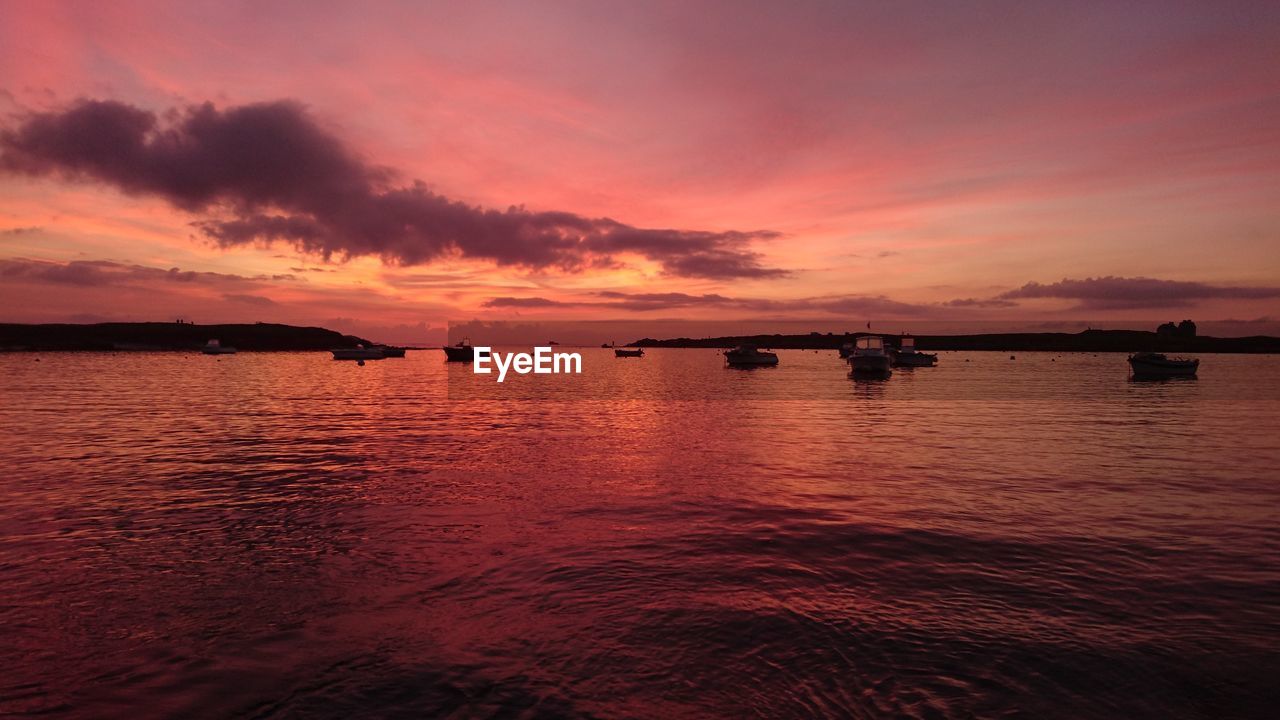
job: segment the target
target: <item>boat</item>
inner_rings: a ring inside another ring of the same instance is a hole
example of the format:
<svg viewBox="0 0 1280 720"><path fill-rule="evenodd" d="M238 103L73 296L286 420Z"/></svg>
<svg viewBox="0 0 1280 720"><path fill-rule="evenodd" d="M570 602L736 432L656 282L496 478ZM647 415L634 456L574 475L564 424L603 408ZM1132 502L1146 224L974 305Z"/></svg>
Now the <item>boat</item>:
<svg viewBox="0 0 1280 720"><path fill-rule="evenodd" d="M237 352L236 348L228 346L221 345L219 340L215 339L211 339L202 347L201 352L204 354L211 355L234 354Z"/></svg>
<svg viewBox="0 0 1280 720"><path fill-rule="evenodd" d="M915 349L913 337L902 337L900 341L900 347L890 350L891 365L895 367L933 367L937 361L937 355L919 352Z"/></svg>
<svg viewBox="0 0 1280 720"><path fill-rule="evenodd" d="M393 346L378 344L371 347L382 352L383 356L387 358L401 358L405 357L406 349L405 347Z"/></svg>
<svg viewBox="0 0 1280 720"><path fill-rule="evenodd" d="M839 349L839 355L842 359L846 359L852 355L854 348L853 343L844 343Z"/></svg>
<svg viewBox="0 0 1280 720"><path fill-rule="evenodd" d="M643 348L630 349L614 348L615 357L643 357L644 353Z"/></svg>
<svg viewBox="0 0 1280 720"><path fill-rule="evenodd" d="M852 354L847 358L853 373L861 375L886 375L890 373L891 359L885 348L884 338L877 336L863 336L856 339Z"/></svg>
<svg viewBox="0 0 1280 720"><path fill-rule="evenodd" d="M775 353L759 350L753 345L744 344L724 352L727 363L732 366L748 367L753 366L776 366L779 361L778 357Z"/></svg>
<svg viewBox="0 0 1280 720"><path fill-rule="evenodd" d="M353 348L346 348L332 349L331 352L334 360L371 360L382 359L386 357L382 350L377 346L369 347L362 345L358 345Z"/></svg>
<svg viewBox="0 0 1280 720"><path fill-rule="evenodd" d="M1181 377L1195 377L1198 369L1199 359L1169 358L1163 354L1146 352L1129 355L1128 360L1134 377L1151 379Z"/></svg>
<svg viewBox="0 0 1280 720"><path fill-rule="evenodd" d="M444 346L443 349L446 354L447 362L472 362L474 359L474 349L470 343L469 338L465 338L453 346Z"/></svg>
<svg viewBox="0 0 1280 720"><path fill-rule="evenodd" d="M600 347L605 349L614 347L613 346L613 344L607 342L602 344Z"/></svg>

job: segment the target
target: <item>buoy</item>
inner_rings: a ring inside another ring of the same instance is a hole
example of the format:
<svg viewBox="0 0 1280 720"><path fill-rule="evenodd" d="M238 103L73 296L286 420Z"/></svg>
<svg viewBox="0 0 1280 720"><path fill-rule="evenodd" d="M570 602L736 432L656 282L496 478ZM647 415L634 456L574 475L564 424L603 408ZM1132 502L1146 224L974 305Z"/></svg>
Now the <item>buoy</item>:
<svg viewBox="0 0 1280 720"><path fill-rule="evenodd" d="M1010 360L1014 360L1016 359L1014 355L1011 355L1010 358Z"/></svg>
<svg viewBox="0 0 1280 720"><path fill-rule="evenodd" d="M363 366L365 365L365 361L362 359L360 360L358 360L358 366Z"/></svg>

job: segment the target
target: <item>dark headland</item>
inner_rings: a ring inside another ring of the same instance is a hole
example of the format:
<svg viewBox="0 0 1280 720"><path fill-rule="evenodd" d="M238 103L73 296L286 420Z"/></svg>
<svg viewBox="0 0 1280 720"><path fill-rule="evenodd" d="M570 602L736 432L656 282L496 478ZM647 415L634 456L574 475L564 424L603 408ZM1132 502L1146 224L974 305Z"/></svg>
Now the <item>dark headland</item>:
<svg viewBox="0 0 1280 720"><path fill-rule="evenodd" d="M242 351L307 351L354 347L358 344L370 345L368 340L317 327L303 327L266 323L205 325L171 322L146 322L140 323L60 324L0 324L0 351L153 351L198 350L211 338Z"/></svg>
<svg viewBox="0 0 1280 720"><path fill-rule="evenodd" d="M1062 352L1143 352L1182 353L1280 353L1280 338L1267 336L1224 338L1204 336L1179 336L1163 333L1134 330L1088 330L1078 333L1026 333L947 335L913 335L917 349L932 351L1039 351ZM640 339L630 345L640 347L725 348L746 344L773 349L835 349L861 335L876 335L880 333L814 334L734 336L706 338ZM891 344L897 336L885 334Z"/></svg>

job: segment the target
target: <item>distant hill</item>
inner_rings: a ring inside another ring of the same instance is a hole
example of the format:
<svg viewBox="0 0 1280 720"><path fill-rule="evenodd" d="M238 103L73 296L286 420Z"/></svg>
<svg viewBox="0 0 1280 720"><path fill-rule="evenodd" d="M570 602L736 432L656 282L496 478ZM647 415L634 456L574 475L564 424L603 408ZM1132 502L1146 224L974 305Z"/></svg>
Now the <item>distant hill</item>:
<svg viewBox="0 0 1280 720"><path fill-rule="evenodd" d="M317 327L301 327L269 323L205 325L170 322L148 322L142 323L59 324L0 324L0 351L97 351L198 350L211 338L242 351L293 351L324 350L370 344L368 340Z"/></svg>
<svg viewBox="0 0 1280 720"><path fill-rule="evenodd" d="M1154 332L1130 330L1087 330L1079 333L1027 333L952 335L913 335L919 350L1028 351L1080 352L1135 352L1144 351L1174 353L1280 353L1280 338L1265 336L1230 338L1171 336ZM647 338L635 341L631 346L656 347L726 348L746 343L773 349L835 349L861 335L874 335L878 333L860 333L845 335L811 333L802 335L770 335L736 336L697 339L685 338L658 340ZM883 335L892 345L897 338L893 335Z"/></svg>

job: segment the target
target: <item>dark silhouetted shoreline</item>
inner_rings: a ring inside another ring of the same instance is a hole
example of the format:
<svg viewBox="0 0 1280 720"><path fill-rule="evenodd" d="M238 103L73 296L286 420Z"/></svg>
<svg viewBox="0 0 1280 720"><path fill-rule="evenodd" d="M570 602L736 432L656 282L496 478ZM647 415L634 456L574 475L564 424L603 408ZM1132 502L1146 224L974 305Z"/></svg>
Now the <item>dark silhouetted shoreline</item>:
<svg viewBox="0 0 1280 720"><path fill-rule="evenodd" d="M318 327L302 327L270 323L204 325L170 322L144 322L138 323L63 324L0 324L0 351L172 351L200 350L209 339L217 339L224 345L243 351L308 351L350 347L370 342L361 338Z"/></svg>
<svg viewBox="0 0 1280 720"><path fill-rule="evenodd" d="M1143 351L1173 353L1280 353L1280 338L1265 336L1222 338L1204 336L1180 337L1135 330L1088 330L1078 333L1020 333L953 335L914 335L917 349L931 351L1036 351L1059 352L1138 352ZM898 335L869 332L850 334L823 334L730 336L698 339L682 338L660 340L645 338L629 344L635 347L725 348L746 344L775 349L835 349L861 335L882 335L892 342Z"/></svg>

